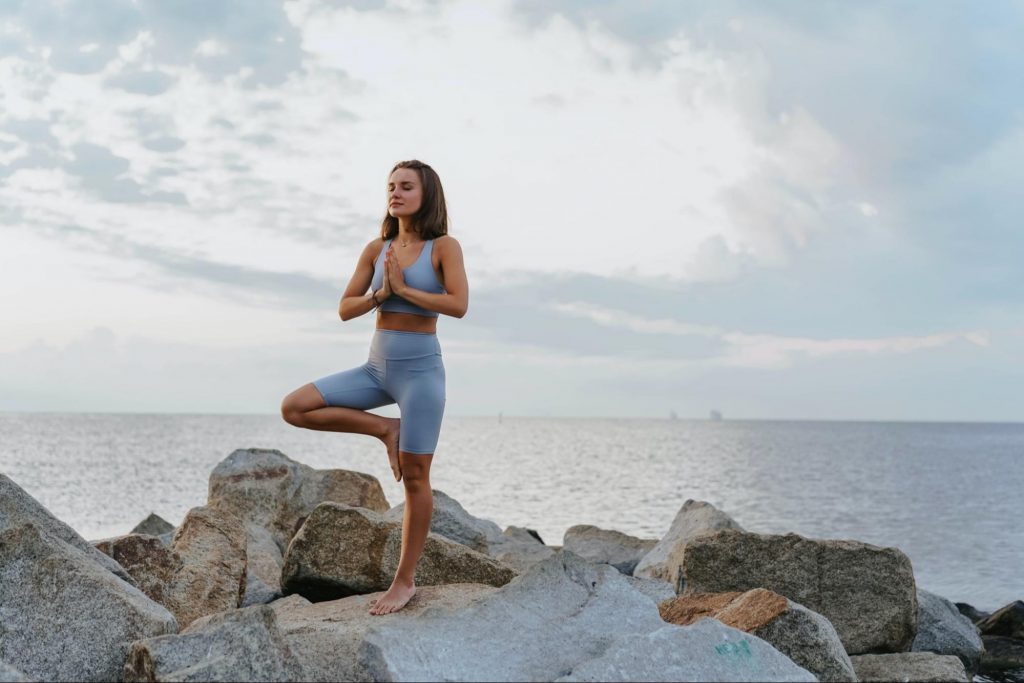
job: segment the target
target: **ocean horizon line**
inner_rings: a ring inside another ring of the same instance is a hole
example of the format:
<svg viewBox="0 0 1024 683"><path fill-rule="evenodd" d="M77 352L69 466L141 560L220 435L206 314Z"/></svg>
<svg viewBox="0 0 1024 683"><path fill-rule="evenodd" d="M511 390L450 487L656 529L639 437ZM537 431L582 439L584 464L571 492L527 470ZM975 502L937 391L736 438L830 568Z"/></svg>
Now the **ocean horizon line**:
<svg viewBox="0 0 1024 683"><path fill-rule="evenodd" d="M604 420L650 420L670 422L780 422L807 423L867 423L890 424L966 424L989 425L1024 425L1024 420L985 420L928 418L855 418L731 417L722 416L721 420L708 417L666 416L580 415L520 414L502 413L452 414L444 417L456 419L495 419ZM251 416L270 417L280 415L274 412L190 412L168 411L89 411L67 410L0 410L0 415L95 415L118 416L137 415L141 416L244 417Z"/></svg>

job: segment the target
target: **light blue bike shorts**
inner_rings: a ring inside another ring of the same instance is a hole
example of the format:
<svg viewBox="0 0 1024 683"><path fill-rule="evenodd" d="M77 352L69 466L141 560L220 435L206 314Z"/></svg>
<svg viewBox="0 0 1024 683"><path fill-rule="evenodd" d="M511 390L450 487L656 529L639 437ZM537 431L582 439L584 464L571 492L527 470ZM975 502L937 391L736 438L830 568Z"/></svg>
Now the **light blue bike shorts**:
<svg viewBox="0 0 1024 683"><path fill-rule="evenodd" d="M372 339L367 362L361 366L319 378L312 383L325 400L326 405L354 408L364 410L397 403L401 412L399 450L416 454L433 454L438 441L446 399L445 372L440 345L436 334L377 329Z"/></svg>

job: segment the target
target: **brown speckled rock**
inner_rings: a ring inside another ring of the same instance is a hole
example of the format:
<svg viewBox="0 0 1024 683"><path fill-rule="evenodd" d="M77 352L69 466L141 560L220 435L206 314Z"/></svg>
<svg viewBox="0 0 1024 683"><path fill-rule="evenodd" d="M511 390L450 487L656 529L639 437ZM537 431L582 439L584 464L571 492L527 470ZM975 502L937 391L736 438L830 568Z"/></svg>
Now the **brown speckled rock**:
<svg viewBox="0 0 1024 683"><path fill-rule="evenodd" d="M814 540L795 534L769 535L726 529L694 538L688 542L681 570L685 594L727 592L766 588L824 616L836 629L848 654L900 652L909 651L917 629L918 608L914 575L909 558L897 548L885 548L851 540Z"/></svg>
<svg viewBox="0 0 1024 683"><path fill-rule="evenodd" d="M692 624L704 618L711 618L765 640L796 663L825 681L857 681L853 667L836 631L826 618L769 590L758 588L746 592L696 593L676 597L659 603L659 612L666 622L683 626Z"/></svg>
<svg viewBox="0 0 1024 683"><path fill-rule="evenodd" d="M311 600L335 599L355 594L385 590L390 586L400 558L402 528L400 524L386 521L380 514L368 509L325 501L317 506L291 541L285 554L281 583L285 593L299 593ZM428 536L414 576L417 585L432 585L468 582L500 586L517 576L515 571L491 558L432 532Z"/></svg>
<svg viewBox="0 0 1024 683"><path fill-rule="evenodd" d="M192 508L174 534L170 549L155 536L132 534L93 542L95 547L118 561L138 582L140 590L172 612L181 629L202 616L238 607L243 599L246 582L246 535L240 520L228 513L203 506Z"/></svg>

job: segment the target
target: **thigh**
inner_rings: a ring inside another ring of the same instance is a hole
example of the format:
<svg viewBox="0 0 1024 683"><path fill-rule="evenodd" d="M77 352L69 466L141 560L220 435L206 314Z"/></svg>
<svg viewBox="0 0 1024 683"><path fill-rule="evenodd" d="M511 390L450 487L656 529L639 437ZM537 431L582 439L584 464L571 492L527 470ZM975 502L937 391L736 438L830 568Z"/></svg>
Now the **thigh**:
<svg viewBox="0 0 1024 683"><path fill-rule="evenodd" d="M438 441L446 401L445 370L440 354L427 357L387 362L387 388L394 397L400 408L401 416L399 450L416 454L430 454L434 452Z"/></svg>
<svg viewBox="0 0 1024 683"><path fill-rule="evenodd" d="M347 407L365 410L395 403L394 399L383 387L369 366L365 364L358 367L328 375L315 380L312 384L319 391L327 406Z"/></svg>

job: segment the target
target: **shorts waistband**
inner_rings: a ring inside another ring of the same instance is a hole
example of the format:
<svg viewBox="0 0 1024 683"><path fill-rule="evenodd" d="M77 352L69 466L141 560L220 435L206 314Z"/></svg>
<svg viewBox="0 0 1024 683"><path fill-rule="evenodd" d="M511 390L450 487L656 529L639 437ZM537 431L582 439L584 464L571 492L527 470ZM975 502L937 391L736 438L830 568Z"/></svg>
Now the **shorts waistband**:
<svg viewBox="0 0 1024 683"><path fill-rule="evenodd" d="M397 334L404 335L436 336L436 333L429 333L421 332L407 331L384 329L375 329L375 333Z"/></svg>
<svg viewBox="0 0 1024 683"><path fill-rule="evenodd" d="M418 358L442 354L442 349L436 333L424 333L393 330L376 330L370 345L370 357L396 360Z"/></svg>

